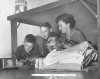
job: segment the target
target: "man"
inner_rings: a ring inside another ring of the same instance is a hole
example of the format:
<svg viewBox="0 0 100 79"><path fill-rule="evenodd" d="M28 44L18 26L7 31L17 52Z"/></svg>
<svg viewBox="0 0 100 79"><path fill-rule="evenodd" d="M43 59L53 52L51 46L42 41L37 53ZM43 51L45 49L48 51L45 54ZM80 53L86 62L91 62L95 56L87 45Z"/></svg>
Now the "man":
<svg viewBox="0 0 100 79"><path fill-rule="evenodd" d="M15 52L15 55L18 62L21 63L24 66L24 65L31 66L32 65L32 62L34 63L33 60L34 60L34 58L36 58L40 56L40 51L39 52L38 46L35 41L36 41L35 36L32 35L32 34L28 34L28 35L26 35L25 39L24 39L24 42L23 45L22 45L17 48L16 52ZM33 64L34 65L34 64Z"/></svg>
<svg viewBox="0 0 100 79"><path fill-rule="evenodd" d="M41 57L45 57L49 52L48 48L47 47L47 42L49 35L49 34L51 30L51 25L47 22L43 24L42 24L40 28L40 32L41 36L37 36L36 39L37 43L39 46L39 48L41 52Z"/></svg>

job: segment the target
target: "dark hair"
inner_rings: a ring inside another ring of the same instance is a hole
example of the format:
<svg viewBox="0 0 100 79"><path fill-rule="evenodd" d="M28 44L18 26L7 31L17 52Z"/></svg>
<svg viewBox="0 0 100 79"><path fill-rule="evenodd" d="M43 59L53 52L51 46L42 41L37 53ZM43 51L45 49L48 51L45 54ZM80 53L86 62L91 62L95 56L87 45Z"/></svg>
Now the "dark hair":
<svg viewBox="0 0 100 79"><path fill-rule="evenodd" d="M74 18L71 14L66 13L62 14L58 16L57 15L56 22L57 23L61 20L65 22L66 24L69 23L70 23L70 27L72 30L75 26L76 21L75 20Z"/></svg>
<svg viewBox="0 0 100 79"><path fill-rule="evenodd" d="M60 38L60 35L59 34L54 32L50 32L49 37L55 37L57 41L58 38Z"/></svg>
<svg viewBox="0 0 100 79"><path fill-rule="evenodd" d="M50 29L51 28L52 28L51 24L48 22L44 22L46 23L41 24L41 27L45 27Z"/></svg>
<svg viewBox="0 0 100 79"><path fill-rule="evenodd" d="M31 43L35 43L36 40L34 35L30 34L29 34L25 36L25 39L26 41Z"/></svg>
<svg viewBox="0 0 100 79"><path fill-rule="evenodd" d="M54 32L50 32L49 37L58 37L59 35L58 34Z"/></svg>

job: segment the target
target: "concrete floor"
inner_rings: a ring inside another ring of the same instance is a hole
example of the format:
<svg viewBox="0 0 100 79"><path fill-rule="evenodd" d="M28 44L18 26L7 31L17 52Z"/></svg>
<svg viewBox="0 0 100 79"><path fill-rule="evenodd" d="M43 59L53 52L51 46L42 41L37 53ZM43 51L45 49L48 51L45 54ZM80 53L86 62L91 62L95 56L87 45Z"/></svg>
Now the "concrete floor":
<svg viewBox="0 0 100 79"><path fill-rule="evenodd" d="M38 73L32 70L4 70L0 72L0 79L48 79L48 77L33 77L32 74L34 73ZM67 77L69 76L63 77L57 77L57 79L100 79L100 72L96 70L95 71L93 70L94 71L84 72L64 72L64 74L67 73L65 74L73 73L71 74L76 74L76 76L72 77L74 76ZM45 71L44 73L46 73Z"/></svg>

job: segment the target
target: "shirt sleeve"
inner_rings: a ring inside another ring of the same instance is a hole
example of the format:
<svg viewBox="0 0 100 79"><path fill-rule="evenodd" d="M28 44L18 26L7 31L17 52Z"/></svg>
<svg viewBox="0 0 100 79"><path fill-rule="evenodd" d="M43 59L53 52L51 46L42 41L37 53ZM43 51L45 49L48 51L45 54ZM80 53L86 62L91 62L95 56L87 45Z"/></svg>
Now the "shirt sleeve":
<svg viewBox="0 0 100 79"><path fill-rule="evenodd" d="M21 47L17 47L17 48L15 52L15 57L19 62L21 59L21 54L22 50L21 52Z"/></svg>
<svg viewBox="0 0 100 79"><path fill-rule="evenodd" d="M77 31L74 32L72 36L72 40L77 42L80 43L87 40L86 39L86 38L84 34L83 33L83 32L77 30Z"/></svg>
<svg viewBox="0 0 100 79"><path fill-rule="evenodd" d="M43 41L42 43L43 39L39 36L37 36L36 39L37 46L37 50L42 56L43 52Z"/></svg>
<svg viewBox="0 0 100 79"><path fill-rule="evenodd" d="M39 56L41 57L45 57L48 53L49 52L46 46L46 40L45 40L41 37L38 36L36 42L38 46L38 50L36 50L40 53Z"/></svg>
<svg viewBox="0 0 100 79"><path fill-rule="evenodd" d="M36 49L37 57L41 57L41 55L42 55L38 45L37 44Z"/></svg>

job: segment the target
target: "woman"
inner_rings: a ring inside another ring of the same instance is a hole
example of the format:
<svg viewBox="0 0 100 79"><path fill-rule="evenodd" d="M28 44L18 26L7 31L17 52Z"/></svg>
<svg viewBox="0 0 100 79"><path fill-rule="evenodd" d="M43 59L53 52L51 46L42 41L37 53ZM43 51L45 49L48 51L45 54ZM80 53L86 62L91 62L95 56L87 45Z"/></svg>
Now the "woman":
<svg viewBox="0 0 100 79"><path fill-rule="evenodd" d="M65 39L70 41L71 40L75 42L76 43L80 43L87 40L86 39L86 38L84 34L82 33L84 32L82 32L78 29L75 28L76 21L75 21L74 17L70 14L65 13L60 15L56 18L56 22L58 26L58 30L60 31L61 35L65 37Z"/></svg>

